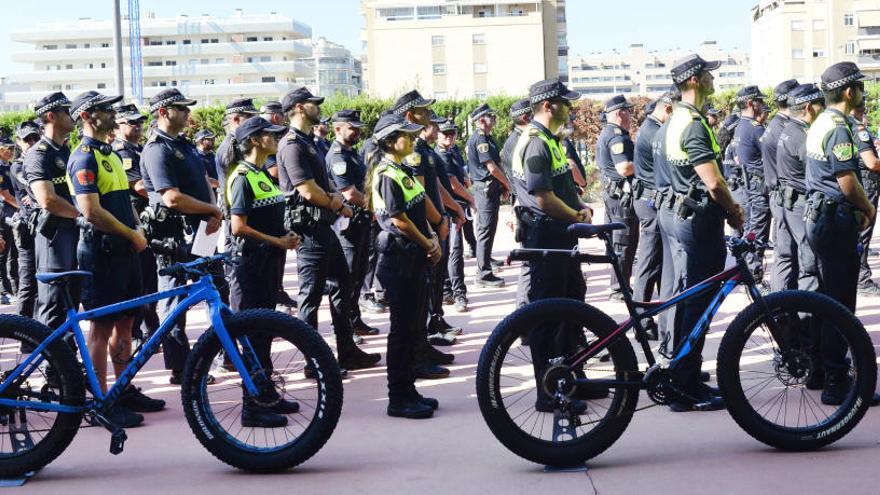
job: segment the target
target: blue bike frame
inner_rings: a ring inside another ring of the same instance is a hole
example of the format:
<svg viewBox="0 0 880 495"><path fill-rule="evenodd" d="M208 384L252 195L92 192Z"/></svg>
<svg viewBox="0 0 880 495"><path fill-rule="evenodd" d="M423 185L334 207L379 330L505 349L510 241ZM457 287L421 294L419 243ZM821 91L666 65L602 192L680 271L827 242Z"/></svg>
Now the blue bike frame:
<svg viewBox="0 0 880 495"><path fill-rule="evenodd" d="M211 324L229 358L242 378L243 385L249 394L256 396L259 392L237 348L223 323L223 313L230 314L229 308L222 302L210 275L202 275L197 282L79 313L70 307L67 312L67 320L36 348L0 385L0 396L19 378L30 376L43 361L42 351L69 332L73 332L84 366L88 382L95 399L80 407L36 401L24 401L0 398L0 406L66 413L72 413L101 409L115 401L137 373L155 353L176 320L192 307L202 302L207 302ZM102 393L79 322L102 317L177 296L186 296L171 312L131 361L106 395ZM249 341L244 335L240 340L246 352L254 353Z"/></svg>

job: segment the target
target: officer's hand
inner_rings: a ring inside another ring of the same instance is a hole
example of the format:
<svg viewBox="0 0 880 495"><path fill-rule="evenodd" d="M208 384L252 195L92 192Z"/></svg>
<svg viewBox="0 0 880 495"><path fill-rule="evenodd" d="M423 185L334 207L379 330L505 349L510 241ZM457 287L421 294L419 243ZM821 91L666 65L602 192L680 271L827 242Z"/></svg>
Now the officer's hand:
<svg viewBox="0 0 880 495"><path fill-rule="evenodd" d="M862 225L860 226L861 230L866 230L871 224L873 222L876 215L876 208L871 205L869 210L865 212L865 213L862 217Z"/></svg>
<svg viewBox="0 0 880 495"><path fill-rule="evenodd" d="M455 223L459 228L465 224L467 220L463 210L459 209L459 210L455 212L456 216L454 221Z"/></svg>
<svg viewBox="0 0 880 495"><path fill-rule="evenodd" d="M343 206L343 202L344 198L340 193L335 192L330 194L330 204L327 206L334 212L339 210Z"/></svg>
<svg viewBox="0 0 880 495"><path fill-rule="evenodd" d="M212 218L216 218L218 221L222 221L223 217L223 214L221 210L218 206L214 205L210 215Z"/></svg>
<svg viewBox="0 0 880 495"><path fill-rule="evenodd" d="M295 249L299 246L301 238L295 233L293 232L289 232L281 237L277 238L277 246L284 250L291 250Z"/></svg>
<svg viewBox="0 0 880 495"><path fill-rule="evenodd" d="M592 210L588 208L585 208L578 211L578 223L592 223Z"/></svg>
<svg viewBox="0 0 880 495"><path fill-rule="evenodd" d="M343 207L340 211L341 215L347 218L351 218L353 215L353 210L348 206L343 206Z"/></svg>
<svg viewBox="0 0 880 495"><path fill-rule="evenodd" d="M130 239L134 249L138 253L143 252L147 247L147 240L142 230L138 229L134 229L133 233Z"/></svg>
<svg viewBox="0 0 880 495"><path fill-rule="evenodd" d="M449 225L446 217L443 217L440 224L437 229L437 233L440 240L444 240L447 239L449 232Z"/></svg>
<svg viewBox="0 0 880 495"><path fill-rule="evenodd" d="M732 228L737 230L741 229L744 223L744 211L742 207L737 203L732 211L728 212L727 222Z"/></svg>
<svg viewBox="0 0 880 495"><path fill-rule="evenodd" d="M213 216L207 220L206 234L210 235L216 232L220 229L221 225L221 219Z"/></svg>
<svg viewBox="0 0 880 495"><path fill-rule="evenodd" d="M32 204L31 200L29 196L26 196L21 199L21 203L26 206L31 206Z"/></svg>
<svg viewBox="0 0 880 495"><path fill-rule="evenodd" d="M441 261L442 255L438 238L433 235L430 239L431 245L431 249L427 253L427 257L429 261L434 265L438 264Z"/></svg>

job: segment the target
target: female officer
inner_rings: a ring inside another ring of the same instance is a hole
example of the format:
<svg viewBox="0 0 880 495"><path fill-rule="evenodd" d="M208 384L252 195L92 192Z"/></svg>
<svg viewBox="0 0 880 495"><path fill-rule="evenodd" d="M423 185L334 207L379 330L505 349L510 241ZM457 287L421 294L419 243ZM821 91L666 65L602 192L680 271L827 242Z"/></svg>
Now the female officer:
<svg viewBox="0 0 880 495"><path fill-rule="evenodd" d="M442 258L438 240L428 223L439 224L442 219L434 207L425 201L425 190L400 163L413 151L414 138L423 126L410 123L400 116L383 115L374 129L373 139L382 155L381 160L372 170L368 187L368 203L374 211L381 230L377 240L379 255L377 274L390 305L390 330L388 335L387 366L389 396L388 415L413 419L430 418L438 405L437 400L420 396L414 387L413 353L417 343L417 328L422 325L428 296L425 278L427 263L437 264Z"/></svg>
<svg viewBox="0 0 880 495"><path fill-rule="evenodd" d="M226 195L231 216L231 229L241 259L234 268L230 284L230 299L233 312L256 308L275 308L278 293L277 288L283 275L283 267L279 262L286 250L294 250L299 243L299 236L284 229L283 220L285 204L283 195L264 167L267 157L277 151L278 135L286 131L286 127L276 126L261 118L253 118L240 125L234 133L243 159L232 172L228 181ZM286 426L288 421L284 414L296 413L299 408L297 402L282 400L273 407L262 407L245 397L241 421L243 426L269 428ZM272 341L252 335L251 342L262 364L271 368L270 349Z"/></svg>

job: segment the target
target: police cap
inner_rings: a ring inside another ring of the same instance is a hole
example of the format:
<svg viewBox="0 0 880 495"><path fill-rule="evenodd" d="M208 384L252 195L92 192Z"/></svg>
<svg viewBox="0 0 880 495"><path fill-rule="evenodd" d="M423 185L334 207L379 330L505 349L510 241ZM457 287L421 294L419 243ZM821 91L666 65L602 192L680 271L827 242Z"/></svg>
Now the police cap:
<svg viewBox="0 0 880 495"><path fill-rule="evenodd" d="M851 62L839 62L827 68L823 73L821 77L821 90L826 91L833 90L847 86L866 77L855 63Z"/></svg>
<svg viewBox="0 0 880 495"><path fill-rule="evenodd" d="M260 107L260 113L266 114L269 113L281 113L283 112L281 103L277 101L268 101Z"/></svg>
<svg viewBox="0 0 880 495"><path fill-rule="evenodd" d="M282 98L282 112L288 112L298 104L308 102L320 105L324 102L324 98L315 96L305 87L300 87L289 92Z"/></svg>
<svg viewBox="0 0 880 495"><path fill-rule="evenodd" d="M656 108L656 105L661 101L660 99L656 99L651 101L645 106L645 111L646 115L649 115L653 113Z"/></svg>
<svg viewBox="0 0 880 495"><path fill-rule="evenodd" d="M774 89L774 98L776 102L780 102L782 103L787 102L789 92L799 86L797 79L789 79L778 84Z"/></svg>
<svg viewBox="0 0 880 495"><path fill-rule="evenodd" d="M38 100L35 106L35 112L38 117L56 109L62 107L69 108L72 104L62 92L54 92Z"/></svg>
<svg viewBox="0 0 880 495"><path fill-rule="evenodd" d="M335 112L330 119L334 123L346 123L356 128L361 128L365 125L360 118L360 112L356 110L351 110L346 109Z"/></svg>
<svg viewBox="0 0 880 495"><path fill-rule="evenodd" d="M135 104L117 104L113 106L116 113L116 123L120 124L125 123L134 123L141 122L147 118L140 112Z"/></svg>
<svg viewBox="0 0 880 495"><path fill-rule="evenodd" d="M244 142L250 137L256 133L265 132L278 135L287 132L288 127L274 125L262 118L258 117L259 118L252 118L239 125L235 132L235 139L240 143Z"/></svg>
<svg viewBox="0 0 880 495"><path fill-rule="evenodd" d="M16 137L23 140L35 134L38 138L41 133L40 125L32 121L25 121L20 124L16 130Z"/></svg>
<svg viewBox="0 0 880 495"><path fill-rule="evenodd" d="M194 142L198 142L205 139L215 139L216 135L212 131L208 129L202 129L197 132L194 137Z"/></svg>
<svg viewBox="0 0 880 495"><path fill-rule="evenodd" d="M225 106L225 115L237 114L241 113L255 115L259 113L255 107L252 98L239 98L233 100Z"/></svg>
<svg viewBox="0 0 880 495"><path fill-rule="evenodd" d="M483 103L476 108L469 114L469 118L472 122L476 121L482 117L486 116L495 115L494 111L487 103Z"/></svg>
<svg viewBox="0 0 880 495"><path fill-rule="evenodd" d="M623 95L617 95L605 101L604 112L608 113L614 111L622 109L629 109L633 107L626 99Z"/></svg>
<svg viewBox="0 0 880 495"><path fill-rule="evenodd" d="M181 107L192 106L196 104L196 100L185 98L183 94L176 88L169 88L159 92L150 99L150 113L154 112L161 108L165 108L170 106Z"/></svg>
<svg viewBox="0 0 880 495"><path fill-rule="evenodd" d="M0 133L0 148L7 148L15 146L13 142L6 134Z"/></svg>
<svg viewBox="0 0 880 495"><path fill-rule="evenodd" d="M713 71L720 67L721 61L707 61L697 54L690 54L675 61L671 70L671 75L674 82L679 84L694 76L706 71Z"/></svg>
<svg viewBox="0 0 880 495"><path fill-rule="evenodd" d="M580 97L580 93L570 90L558 79L549 79L538 82L530 86L529 91L529 102L533 104L549 100L557 99L576 100Z"/></svg>
<svg viewBox="0 0 880 495"><path fill-rule="evenodd" d="M737 91L735 98L736 102L744 102L754 100L759 100L763 101L766 97L760 90L757 86L753 85L749 85L744 87Z"/></svg>
<svg viewBox="0 0 880 495"><path fill-rule="evenodd" d="M405 113L413 108L426 108L434 104L436 100L423 98L417 90L413 90L399 97L394 103L391 110L394 115L404 115Z"/></svg>
<svg viewBox="0 0 880 495"><path fill-rule="evenodd" d="M733 130L736 126L739 119L739 115L734 113L730 115L723 121L722 126L729 130Z"/></svg>
<svg viewBox="0 0 880 495"><path fill-rule="evenodd" d="M446 134L456 132L458 131L457 127L453 119L447 117L443 123L439 124L439 132Z"/></svg>
<svg viewBox="0 0 880 495"><path fill-rule="evenodd" d="M813 102L816 101L824 101L824 93L814 84L802 84L790 90L787 94L788 102L788 106L795 106Z"/></svg>
<svg viewBox="0 0 880 495"><path fill-rule="evenodd" d="M711 116L715 116L716 118L720 115L720 111L719 110L712 107L707 107L707 108L704 113L708 116L711 115Z"/></svg>
<svg viewBox="0 0 880 495"><path fill-rule="evenodd" d="M75 121L79 119L81 112L85 112L97 108L103 107L108 111L115 112L112 105L122 100L123 96L106 96L95 91L87 91L76 96L71 104L70 113L72 117Z"/></svg>
<svg viewBox="0 0 880 495"><path fill-rule="evenodd" d="M412 123L401 116L391 113L381 116L374 129L373 138L380 141L395 132L415 133L420 131L425 127L421 125Z"/></svg>
<svg viewBox="0 0 880 495"><path fill-rule="evenodd" d="M514 118L531 113L532 112L529 99L527 98L525 99L519 100L512 104L510 108L510 116Z"/></svg>
<svg viewBox="0 0 880 495"><path fill-rule="evenodd" d="M430 122L438 125L446 121L446 118L438 115L434 111L429 109L427 112L428 113L428 117Z"/></svg>

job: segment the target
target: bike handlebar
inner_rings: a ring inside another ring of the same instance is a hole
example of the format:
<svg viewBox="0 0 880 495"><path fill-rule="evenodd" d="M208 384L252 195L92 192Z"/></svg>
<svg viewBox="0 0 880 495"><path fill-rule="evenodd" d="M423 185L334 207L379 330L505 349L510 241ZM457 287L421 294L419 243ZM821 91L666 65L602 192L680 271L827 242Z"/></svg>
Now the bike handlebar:
<svg viewBox="0 0 880 495"><path fill-rule="evenodd" d="M202 257L192 261L184 263L177 263L158 270L159 275L166 276L189 274L201 276L206 274L201 267L207 267L218 262L228 263L231 258L229 254L225 253L221 253L208 257Z"/></svg>

